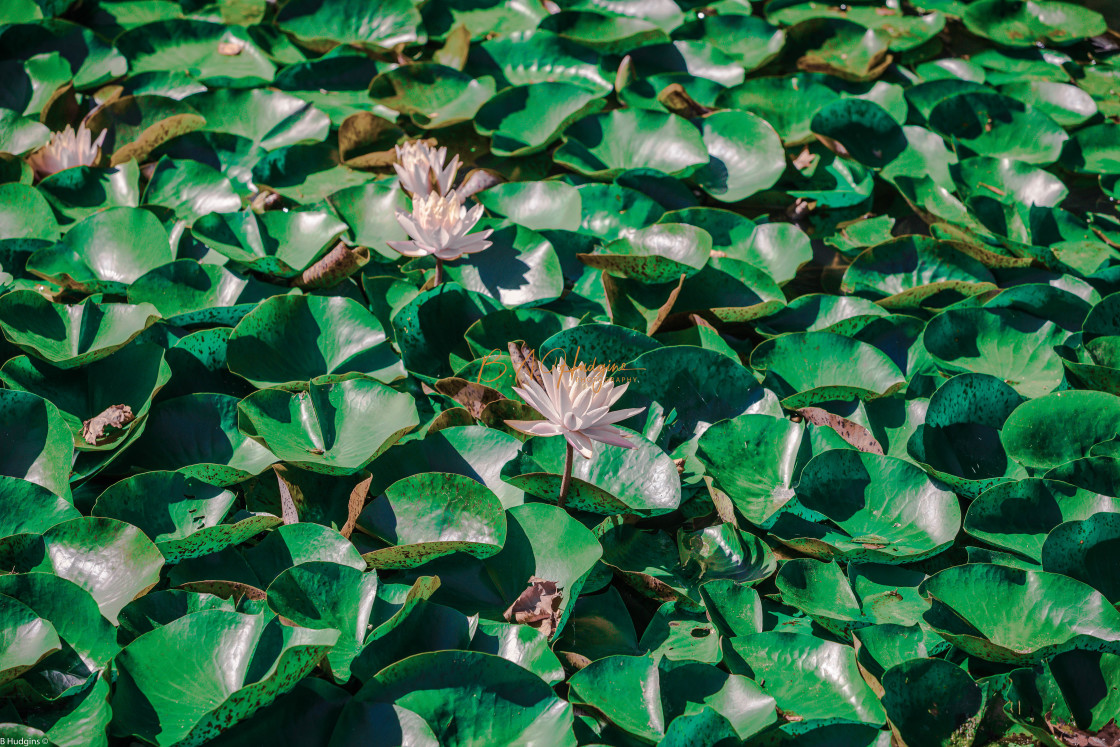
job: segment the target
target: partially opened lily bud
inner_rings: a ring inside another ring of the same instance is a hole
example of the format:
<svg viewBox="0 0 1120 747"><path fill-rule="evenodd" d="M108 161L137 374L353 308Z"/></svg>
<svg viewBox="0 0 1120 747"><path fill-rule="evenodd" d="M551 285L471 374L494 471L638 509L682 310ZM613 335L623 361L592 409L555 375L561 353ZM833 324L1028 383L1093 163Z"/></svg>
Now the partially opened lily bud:
<svg viewBox="0 0 1120 747"><path fill-rule="evenodd" d="M469 233L481 217L484 208L479 204L469 210L462 204L454 189L445 196L435 192L414 200L412 212L397 211L396 216L399 223L412 239L407 241L389 241L388 245L403 255L411 257L433 256L440 261L455 259L463 255L483 251L492 244L485 239L492 233L492 228L475 234Z"/></svg>
<svg viewBox="0 0 1120 747"><path fill-rule="evenodd" d="M507 420L508 425L526 434L541 436L563 435L572 448L586 458L593 456L593 441L634 449L626 433L613 425L641 412L646 408L630 408L611 412L610 409L626 391L629 384L618 386L608 375L608 368L602 365L589 369L583 364L571 369L562 360L551 369L539 368L540 382L525 376L514 389L527 403L546 418L542 421Z"/></svg>
<svg viewBox="0 0 1120 747"><path fill-rule="evenodd" d="M445 164L447 153L446 147L432 148L422 141L412 141L395 147L397 162L393 164L403 189L411 194L414 199L427 197L432 191L445 196L450 189L460 164L458 156L454 156L449 164Z"/></svg>
<svg viewBox="0 0 1120 747"><path fill-rule="evenodd" d="M35 172L37 177L41 178L75 166L93 166L100 157L100 148L108 132L104 129L94 141L91 131L81 123L76 132L69 124L64 131L54 133L49 143L28 157L28 163Z"/></svg>

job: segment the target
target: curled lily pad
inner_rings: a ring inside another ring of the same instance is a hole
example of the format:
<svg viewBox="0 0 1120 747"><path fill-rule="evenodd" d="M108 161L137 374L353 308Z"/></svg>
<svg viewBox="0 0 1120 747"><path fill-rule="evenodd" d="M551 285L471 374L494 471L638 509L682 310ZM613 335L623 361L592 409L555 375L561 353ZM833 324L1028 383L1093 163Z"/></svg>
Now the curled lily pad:
<svg viewBox="0 0 1120 747"><path fill-rule="evenodd" d="M323 255L348 227L325 211L270 211L259 216L252 212L232 213L209 213L194 223L193 231L199 239L216 251L257 271L286 278L295 277Z"/></svg>
<svg viewBox="0 0 1120 747"><path fill-rule="evenodd" d="M51 654L61 649L61 643L53 625L40 617L24 604L5 595L0 595L0 618L3 622L2 632L3 654L0 658L0 683L6 684Z"/></svg>
<svg viewBox="0 0 1120 747"><path fill-rule="evenodd" d="M584 46L573 43L548 31L539 29L534 31L512 33L501 38L484 41L480 47L491 59L505 79L512 85L523 85L547 82L563 82L573 84L602 96L611 90L612 84L598 54Z"/></svg>
<svg viewBox="0 0 1120 747"><path fill-rule="evenodd" d="M1062 361L1052 349L1065 341L1068 335L1056 324L1014 309L974 309L953 309L940 314L929 322L923 334L924 345L938 365L949 371L987 373L1004 381L1025 396L1040 396L1057 389L1064 376Z"/></svg>
<svg viewBox="0 0 1120 747"><path fill-rule="evenodd" d="M245 137L267 150L303 142L324 141L330 128L330 121L327 115L304 100L282 92L263 89L240 90L232 89L215 89L189 97L185 100L207 120L202 129Z"/></svg>
<svg viewBox="0 0 1120 747"><path fill-rule="evenodd" d="M0 539L20 534L40 534L56 524L81 516L75 507L70 503L56 495L46 488L30 481L4 475L0 475L0 506L3 510L0 516Z"/></svg>
<svg viewBox="0 0 1120 747"><path fill-rule="evenodd" d="M563 38L606 53L619 53L644 44L667 41L668 37L664 31L652 21L637 17L608 14L589 10L564 10L544 17L538 25L539 29L550 31Z"/></svg>
<svg viewBox="0 0 1120 747"><path fill-rule="evenodd" d="M164 351L155 344L138 342L127 346L110 358L95 362L79 369L61 369L23 355L6 362L0 372L0 379L11 388L38 394L56 404L73 435L76 447L84 451L115 448L143 421L154 397L171 378L171 371L165 360ZM130 421L99 438L87 439L83 425L113 407L121 405L127 407L131 415Z"/></svg>
<svg viewBox="0 0 1120 747"><path fill-rule="evenodd" d="M311 379L324 376L336 378L348 373L361 373L387 383L405 375L399 358L392 352L383 329L375 317L354 300L342 297L292 296L275 296L261 303L238 323L229 338L227 356L229 370L243 377L257 387L306 388Z"/></svg>
<svg viewBox="0 0 1120 747"><path fill-rule="evenodd" d="M26 267L28 271L64 286L90 293L102 292L123 294L129 284L150 270L172 261L173 257L167 233L153 213L138 208L118 207L93 214L73 226L62 241L54 246L36 251L28 260Z"/></svg>
<svg viewBox="0 0 1120 747"><path fill-rule="evenodd" d="M1104 18L1097 12L1076 4L1051 0L1029 0L1025 2L1004 3L999 0L980 0L969 5L961 18L971 32L1008 46L1027 47L1037 44L1065 44L1104 33L1106 29Z"/></svg>
<svg viewBox="0 0 1120 747"><path fill-rule="evenodd" d="M277 69L245 29L197 20L181 19L169 19L142 25L127 31L116 40L116 46L126 58L132 73L184 70L193 70L197 78L204 82L243 81L250 84L271 81ZM222 55L219 47L224 43L240 50L237 55Z"/></svg>
<svg viewBox="0 0 1120 747"><path fill-rule="evenodd" d="M782 396L784 406L794 408L830 400L854 397L867 400L889 395L905 386L905 378L891 359L873 346L828 332L812 332L780 336L761 345L752 353L751 366L764 373L766 382Z"/></svg>
<svg viewBox="0 0 1120 747"><path fill-rule="evenodd" d="M340 44L354 45L374 50L389 48L402 43L410 43L424 40L418 9L406 0L392 0L372 6L353 0L341 3L325 4L307 0L298 0L285 6L276 19L280 28L311 49L322 52Z"/></svg>
<svg viewBox="0 0 1120 747"><path fill-rule="evenodd" d="M1097 494L1053 480L1034 478L995 486L981 494L970 504L963 528L971 535L999 548L1013 551L1039 562L1042 558L1042 547L1049 533L1061 523L1087 519L1097 513L1120 513L1120 499Z"/></svg>
<svg viewBox="0 0 1120 747"><path fill-rule="evenodd" d="M171 139L195 130L202 126L205 120L189 105L171 98L152 95L125 96L107 103L91 114L87 127L95 133L107 130L109 134L104 147L111 154L110 165L115 166L133 159L143 161L158 147Z"/></svg>
<svg viewBox="0 0 1120 747"><path fill-rule="evenodd" d="M695 173L693 177L705 192L722 202L736 202L774 186L786 168L786 161L780 137L771 125L761 118L748 112L715 112L700 121L701 134L710 157L709 164Z"/></svg>
<svg viewBox="0 0 1120 747"><path fill-rule="evenodd" d="M237 427L238 398L230 395L213 393L200 393L181 396L159 403L150 411L144 436L127 452L135 465L151 470L177 470L186 475L214 485L232 485L259 473L278 459L269 450L239 431Z"/></svg>
<svg viewBox="0 0 1120 747"><path fill-rule="evenodd" d="M1112 569L1111 557L1120 538L1120 515L1113 512L1101 512L1080 520L1067 521L1053 528L1046 537L1041 549L1041 559L1044 570L1064 575L1085 582L1102 593L1113 605L1120 601L1120 586Z"/></svg>
<svg viewBox="0 0 1120 747"><path fill-rule="evenodd" d="M203 264L191 259L181 259L161 266L145 274L129 286L128 295L130 303L151 303L168 323L184 326L209 323L234 325L258 303L281 292L282 288L261 282L250 276L243 276L221 265Z"/></svg>
<svg viewBox="0 0 1120 747"><path fill-rule="evenodd" d="M1034 164L1047 165L1057 161L1068 136L1062 128L1048 116L1027 104L996 93L974 92L955 95L945 99L935 106L929 114L929 121L932 128L947 138L953 138L980 155L1012 158ZM1031 140L1024 140L1019 136L1025 130L1033 133Z"/></svg>
<svg viewBox="0 0 1120 747"><path fill-rule="evenodd" d="M961 526L960 506L956 496L933 481L919 467L898 458L845 449L834 449L819 454L806 465L795 492L796 502L787 504L773 526L772 532L787 544L816 557L897 563L936 555L951 544Z"/></svg>
<svg viewBox="0 0 1120 747"><path fill-rule="evenodd" d="M307 391L291 392L276 388L258 390L238 405L238 424L243 433L266 447L284 461L302 468L326 474L350 474L361 469L418 424L418 416L411 396L395 391L371 378L360 376L330 383L312 380Z"/></svg>
<svg viewBox="0 0 1120 747"><path fill-rule="evenodd" d="M628 169L653 168L674 176L689 176L709 160L700 132L685 120L674 115L640 110L619 110L611 113L585 117L566 129L563 137L564 143L553 153L556 162L582 174L602 179L612 179Z"/></svg>
<svg viewBox="0 0 1120 747"><path fill-rule="evenodd" d="M543 150L560 137L561 132L571 123L602 108L604 102L585 87L562 81L544 81L505 89L482 105L473 120L478 133L491 137L491 151L498 156L525 156Z"/></svg>
<svg viewBox="0 0 1120 747"><path fill-rule="evenodd" d="M116 660L119 671L116 694L119 716L113 727L120 732L141 736L158 745L203 743L274 700L307 674L338 639L337 631L283 626L278 618L216 609L193 612L137 638L122 651ZM236 662L259 661L258 668L236 667ZM201 658L193 654L200 650L212 651L215 655ZM151 715L143 720L135 717L143 712Z"/></svg>
<svg viewBox="0 0 1120 747"><path fill-rule="evenodd" d="M915 236L897 238L870 248L859 255L845 272L841 288L844 292L856 294L875 300L885 308L897 308L921 301L944 291L973 295L995 289L995 278L983 264L957 249L951 242L942 242L932 238Z"/></svg>
<svg viewBox="0 0 1120 747"><path fill-rule="evenodd" d="M521 225L499 225L489 237L491 245L485 252L460 258L445 264L446 276L467 290L488 295L508 307L539 305L558 298L563 290L563 278L559 259L551 242L538 232Z"/></svg>
<svg viewBox="0 0 1120 747"><path fill-rule="evenodd" d="M1101 594L1082 582L1059 574L986 564L967 564L953 567L933 575L922 584L921 591L934 605L925 615L926 621L944 638L968 653L990 661L1014 663L1029 663L1075 648L1100 650L1120 640L1120 614ZM1040 604L1046 604L1050 612L1046 615L1034 614Z"/></svg>
<svg viewBox="0 0 1120 747"><path fill-rule="evenodd" d="M880 725L885 722L885 712L870 687L861 679L852 648L840 644L801 634L774 631L739 637L729 640L735 656L729 660L729 668L764 683L764 691L773 697L784 714L797 716L795 723L799 732L821 722L861 723Z"/></svg>
<svg viewBox="0 0 1120 747"><path fill-rule="evenodd" d="M681 488L676 466L671 458L656 446L635 433L629 433L629 440L636 447L631 449L599 443L592 459L581 459L573 465L573 485L565 504L587 511L606 514L626 513L661 514L675 509L681 501ZM521 458L507 467L506 481L529 493L551 500L558 495L563 472L564 450L562 439L536 437L527 442Z"/></svg>
<svg viewBox="0 0 1120 747"><path fill-rule="evenodd" d="M438 738L433 744L461 747L481 741L495 740L509 744L530 743L548 747L573 747L576 741L572 731L572 706L554 694L550 686L536 675L501 657L473 651L439 651L408 657L382 670L361 689L345 708L335 732L336 736L367 732L364 716L379 704L393 703L417 714ZM478 702L485 702L490 705L479 715ZM369 722L384 723L383 717Z"/></svg>
<svg viewBox="0 0 1120 747"><path fill-rule="evenodd" d="M926 413L926 422L917 428L907 443L908 454L938 479L952 486L960 494L972 498L998 484L1028 476L1026 471L1007 455L1000 438L1000 432L1009 415L1026 400L1007 384L990 375L968 373L952 377L932 394Z"/></svg>
<svg viewBox="0 0 1120 747"><path fill-rule="evenodd" d="M69 473L73 458L73 437L57 407L49 401L31 393L4 389L0 391L0 432L7 447L0 456L0 475L17 478L40 485L56 495L70 500Z"/></svg>
<svg viewBox="0 0 1120 747"><path fill-rule="evenodd" d="M1014 410L1005 423L1001 438L1009 456L1029 468L1049 469L1090 455L1090 450L1096 445L1113 440L1120 425L1120 397L1101 392L1083 391L1064 391L1050 394L1024 403Z"/></svg>
<svg viewBox="0 0 1120 747"><path fill-rule="evenodd" d="M236 498L231 491L176 472L147 472L115 483L99 496L93 510L95 515L119 519L139 528L152 540L169 563L216 552L241 542L281 523L279 516L264 515L235 517L232 523L226 521Z"/></svg>
<svg viewBox="0 0 1120 747"><path fill-rule="evenodd" d="M492 78L475 78L456 69L435 63L418 63L399 67L381 74L371 82L369 92L374 101L409 116L417 126L427 129L441 128L472 119L478 111L495 93L496 85Z"/></svg>
<svg viewBox="0 0 1120 747"><path fill-rule="evenodd" d="M103 359L130 342L160 318L152 304L100 304L89 300L70 306L55 305L34 291L17 290L0 297L0 328L8 339L23 350L60 368L69 369Z"/></svg>
<svg viewBox="0 0 1120 747"><path fill-rule="evenodd" d="M600 253L578 255L584 264L597 269L601 269L614 276L634 279L649 283L658 283L676 280L682 275L693 275L705 265L711 252L711 237L706 231L683 223L656 225L634 232L631 236L618 239L604 246Z"/></svg>
<svg viewBox="0 0 1120 747"><path fill-rule="evenodd" d="M459 551L478 558L487 558L500 551L506 536L506 520L502 506L496 495L485 486L469 477L444 473L425 473L405 478L390 486L363 511L358 523L363 530L389 546L365 554L366 561L376 568L413 568L439 557Z"/></svg>

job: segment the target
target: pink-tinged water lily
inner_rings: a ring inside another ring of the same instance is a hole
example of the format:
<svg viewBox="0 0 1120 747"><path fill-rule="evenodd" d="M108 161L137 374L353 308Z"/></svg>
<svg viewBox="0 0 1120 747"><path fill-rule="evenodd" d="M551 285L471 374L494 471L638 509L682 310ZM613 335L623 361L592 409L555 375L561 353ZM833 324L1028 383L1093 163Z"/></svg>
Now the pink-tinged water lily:
<svg viewBox="0 0 1120 747"><path fill-rule="evenodd" d="M69 124L62 132L54 133L49 143L28 157L28 163L40 179L47 176L75 166L93 166L100 157L100 149L108 130L103 130L94 141L91 131L81 124L76 132Z"/></svg>
<svg viewBox="0 0 1120 747"><path fill-rule="evenodd" d="M433 191L445 196L450 189L460 164L459 157L455 155L449 164L445 164L447 153L447 147L432 148L422 141L411 141L403 145L395 146L397 162L393 164L403 189L412 195L414 199L426 197Z"/></svg>
<svg viewBox="0 0 1120 747"><path fill-rule="evenodd" d="M475 234L469 233L481 217L483 208L480 204L468 210L462 203L453 189L445 196L433 191L425 197L414 200L412 212L396 211L396 218L412 240L387 242L393 249L408 257L434 256L439 262L455 259L465 254L477 253L487 248L492 244L485 239L492 233L492 228Z"/></svg>
<svg viewBox="0 0 1120 747"><path fill-rule="evenodd" d="M586 458L592 458L593 441L628 448L634 448L627 434L613 425L641 412L646 408L630 408L612 412L610 409L626 391L629 383L618 386L609 378L607 367L602 365L589 369L583 364L571 369L562 360L550 370L539 367L540 383L530 377L521 377L521 386L513 388L527 403L546 418L542 421L507 420L508 425L524 433L539 436L563 435L570 447Z"/></svg>

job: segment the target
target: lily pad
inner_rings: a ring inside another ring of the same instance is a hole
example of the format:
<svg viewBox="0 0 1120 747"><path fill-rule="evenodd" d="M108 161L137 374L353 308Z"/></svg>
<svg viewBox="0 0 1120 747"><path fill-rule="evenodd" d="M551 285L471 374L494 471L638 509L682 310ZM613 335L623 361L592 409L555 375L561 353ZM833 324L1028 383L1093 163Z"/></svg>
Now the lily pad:
<svg viewBox="0 0 1120 747"><path fill-rule="evenodd" d="M504 89L481 106L473 120L476 131L491 138L491 150L495 155L515 157L526 156L543 150L556 140L569 124L603 108L603 101L585 87L562 81L544 81Z"/></svg>
<svg viewBox="0 0 1120 747"><path fill-rule="evenodd" d="M375 317L354 300L342 297L329 298L313 296L275 296L261 303L238 323L229 338L227 356L229 370L243 377L257 387L277 387L290 390L305 389L311 379L326 376L336 380L349 373L360 373L386 383L404 376L403 365L391 349L383 329Z"/></svg>
<svg viewBox="0 0 1120 747"><path fill-rule="evenodd" d="M475 78L456 69L435 63L419 63L399 67L380 74L370 84L369 95L375 102L409 116L416 125L425 129L443 128L472 119L480 109L496 92L496 84L492 78Z"/></svg>
<svg viewBox="0 0 1120 747"><path fill-rule="evenodd" d="M0 328L7 339L23 350L59 368L68 369L104 359L130 342L160 318L155 307L147 303L134 304L96 303L90 300L70 306L55 305L34 291L17 290L0 297Z"/></svg>
<svg viewBox="0 0 1120 747"><path fill-rule="evenodd" d="M415 404L409 395L397 392L369 377L358 376L331 383L313 380L305 391L291 392L276 388L258 390L238 404L238 424L241 431L286 462L305 469L326 474L351 474L361 469L418 424Z"/></svg>
<svg viewBox="0 0 1120 747"><path fill-rule="evenodd" d="M626 170L647 168L660 170L672 176L688 176L708 162L709 157L700 132L686 121L673 115L641 110L619 110L611 113L586 117L565 129L563 137L564 143L553 153L556 162L579 173L599 179L613 179Z"/></svg>

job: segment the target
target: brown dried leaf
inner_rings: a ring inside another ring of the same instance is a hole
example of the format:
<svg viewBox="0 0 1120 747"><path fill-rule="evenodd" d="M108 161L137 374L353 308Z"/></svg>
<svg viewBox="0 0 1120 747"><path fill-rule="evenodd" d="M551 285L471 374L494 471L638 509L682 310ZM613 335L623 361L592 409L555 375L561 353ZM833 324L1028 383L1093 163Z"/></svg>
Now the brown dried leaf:
<svg viewBox="0 0 1120 747"><path fill-rule="evenodd" d="M326 288L334 286L366 265L371 259L370 251L367 247L351 246L340 241L333 249L291 281L291 286L305 289L314 288Z"/></svg>
<svg viewBox="0 0 1120 747"><path fill-rule="evenodd" d="M244 42L238 39L230 39L218 43L217 50L220 55L227 56L236 56L240 54L246 46Z"/></svg>
<svg viewBox="0 0 1120 747"><path fill-rule="evenodd" d="M507 181L503 175L493 169L476 168L467 173L455 190L457 195L464 200L470 198L475 194Z"/></svg>
<svg viewBox="0 0 1120 747"><path fill-rule="evenodd" d="M484 408L490 403L504 398L500 392L483 384L456 377L449 377L436 381L434 387L435 391L451 398L463 406L476 418L480 418Z"/></svg>
<svg viewBox="0 0 1120 747"><path fill-rule="evenodd" d="M533 349L520 340L508 343L508 347L518 382L523 383L532 379L543 386L543 380L540 373L541 369L541 363L537 358Z"/></svg>
<svg viewBox="0 0 1120 747"><path fill-rule="evenodd" d="M97 446L107 443L120 435L114 432L122 429L136 417L128 405L120 404L110 406L96 416L83 422L82 436L87 443Z"/></svg>
<svg viewBox="0 0 1120 747"><path fill-rule="evenodd" d="M657 97L659 102L672 113L690 119L702 117L717 110L701 104L691 97L680 83L672 83L661 90Z"/></svg>
<svg viewBox="0 0 1120 747"><path fill-rule="evenodd" d="M860 451L881 455L885 454L883 448L871 433L864 427L854 422L816 407L806 407L794 411L800 416L814 425L829 427L836 431L845 441Z"/></svg>
<svg viewBox="0 0 1120 747"><path fill-rule="evenodd" d="M715 487L711 477L705 476L703 479L708 489L710 497L713 502L716 512L722 523L730 524L738 529L737 519L735 515L734 505L730 498L727 494Z"/></svg>
<svg viewBox="0 0 1120 747"><path fill-rule="evenodd" d="M460 24L453 28L447 37L442 48L436 51L433 56L433 61L462 71L466 63L470 45L471 33L467 26Z"/></svg>
<svg viewBox="0 0 1120 747"><path fill-rule="evenodd" d="M356 525L356 521L364 507L372 480L372 475L370 475L355 486L351 493L348 505L348 514L347 521L339 531L345 537L349 539Z"/></svg>
<svg viewBox="0 0 1120 747"><path fill-rule="evenodd" d="M1120 727L1118 727L1115 719L1110 720L1103 728L1094 733L1080 729L1074 723L1051 722L1048 714L1045 720L1049 731L1060 743L1069 747L1120 747Z"/></svg>
<svg viewBox="0 0 1120 747"><path fill-rule="evenodd" d="M350 168L384 168L390 166L396 159L394 146L404 132L392 122L369 112L360 112L348 116L338 129L339 158Z"/></svg>
<svg viewBox="0 0 1120 747"><path fill-rule="evenodd" d="M554 632L559 620L559 609L563 596L562 589L554 582L532 576L529 580L529 585L503 614L505 620L519 624L526 624L539 630L547 637Z"/></svg>
<svg viewBox="0 0 1120 747"><path fill-rule="evenodd" d="M278 482L281 505L282 518L284 525L299 523L298 513L289 484L285 480L282 475L280 469L274 467L274 471Z"/></svg>

